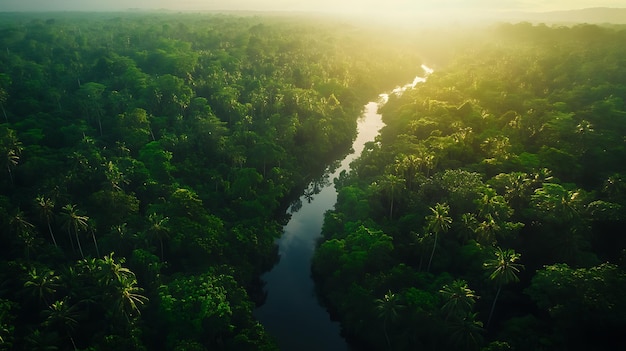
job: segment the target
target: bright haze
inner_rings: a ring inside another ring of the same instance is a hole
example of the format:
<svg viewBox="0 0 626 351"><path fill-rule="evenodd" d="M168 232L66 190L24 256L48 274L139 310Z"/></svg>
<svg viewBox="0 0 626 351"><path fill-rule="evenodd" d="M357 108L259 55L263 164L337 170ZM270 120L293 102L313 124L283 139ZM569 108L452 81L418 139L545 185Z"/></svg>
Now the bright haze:
<svg viewBox="0 0 626 351"><path fill-rule="evenodd" d="M31 11L41 12L54 11L109 11L146 10L197 11L252 11L275 12L310 12L343 15L359 16L382 19L418 19L430 21L436 21L441 19L466 20L486 18L514 13L531 12L562 11L601 7L624 8L626 4L624 0L175 0L17 0L0 0L0 12Z"/></svg>
<svg viewBox="0 0 626 351"><path fill-rule="evenodd" d="M203 10L216 11L220 10L237 11L298 11L331 12L362 12L373 13L390 12L435 11L497 10L502 11L510 10L529 11L553 11L600 7L626 7L624 0L450 0L296 0L181 0L177 1L159 0L104 0L100 1L92 0L0 0L0 11L117 11L131 8L151 10L158 9L165 9L183 11L194 11Z"/></svg>

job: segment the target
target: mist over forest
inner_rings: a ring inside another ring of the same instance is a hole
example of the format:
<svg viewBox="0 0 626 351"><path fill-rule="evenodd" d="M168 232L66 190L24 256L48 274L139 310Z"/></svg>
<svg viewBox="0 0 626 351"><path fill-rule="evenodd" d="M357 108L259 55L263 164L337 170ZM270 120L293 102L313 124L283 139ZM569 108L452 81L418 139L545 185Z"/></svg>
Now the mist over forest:
<svg viewBox="0 0 626 351"><path fill-rule="evenodd" d="M89 7L81 3L24 1L0 3L0 350L291 350L285 341L301 327L322 339L326 337L306 313L278 331L257 316L277 287L264 278L289 254L281 244L286 225L307 202L325 206L322 224L293 235L310 237L311 259L299 274L315 287L291 298L311 300L323 311L322 322L338 325L340 341L328 350L614 350L626 347L622 334L626 323L626 236L626 58L626 10L610 0L593 8L583 1L538 8L523 0L487 8L495 2L447 2L448 8L423 7L418 11L401 11L414 5L395 0L374 20L379 2L348 2L330 11L330 2L295 4L289 1L231 4L188 2L109 2ZM337 179L329 176L352 150L369 102L374 102L384 125ZM315 350L315 340L296 339L297 350ZM337 202L323 203L322 188L335 189Z"/></svg>

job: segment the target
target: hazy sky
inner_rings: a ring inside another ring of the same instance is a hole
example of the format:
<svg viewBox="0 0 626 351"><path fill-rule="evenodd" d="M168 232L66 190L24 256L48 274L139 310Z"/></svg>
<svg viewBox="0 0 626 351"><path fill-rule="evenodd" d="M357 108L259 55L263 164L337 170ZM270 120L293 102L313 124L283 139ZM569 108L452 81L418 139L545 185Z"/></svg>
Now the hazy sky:
<svg viewBox="0 0 626 351"><path fill-rule="evenodd" d="M472 11L497 10L543 11L577 9L592 7L626 7L626 1L622 0L174 0L20 0L0 0L0 11L99 11L124 10L130 8L183 10L240 10L273 11L281 10L288 11L306 11L366 13L376 13L389 12L396 13L438 11Z"/></svg>

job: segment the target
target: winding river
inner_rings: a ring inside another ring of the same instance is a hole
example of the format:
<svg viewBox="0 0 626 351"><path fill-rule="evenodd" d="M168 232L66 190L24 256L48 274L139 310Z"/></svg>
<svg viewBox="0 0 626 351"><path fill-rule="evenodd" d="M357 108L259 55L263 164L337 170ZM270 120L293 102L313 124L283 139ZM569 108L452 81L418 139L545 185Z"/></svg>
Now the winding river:
<svg viewBox="0 0 626 351"><path fill-rule="evenodd" d="M321 235L324 213L335 206L337 194L332 182L343 170L348 171L350 163L360 155L366 143L373 140L384 125L378 110L378 104L387 102L388 94L380 94L380 102L371 102L365 105L364 112L358 123L358 133L353 145L353 152L345 157L324 183L311 183L298 202L301 206L290 210L291 218L284 228L284 233L277 243L279 247L280 261L273 269L262 276L267 294L266 302L254 311L254 315L264 326L268 333L275 337L281 350L286 351L321 351L338 351L349 350L349 346L341 335L339 323L331 320L325 308L320 305L314 291L314 284L310 276L310 266L317 240ZM397 94L426 80L418 76L413 82L393 90ZM422 66L427 75L432 71L428 67Z"/></svg>

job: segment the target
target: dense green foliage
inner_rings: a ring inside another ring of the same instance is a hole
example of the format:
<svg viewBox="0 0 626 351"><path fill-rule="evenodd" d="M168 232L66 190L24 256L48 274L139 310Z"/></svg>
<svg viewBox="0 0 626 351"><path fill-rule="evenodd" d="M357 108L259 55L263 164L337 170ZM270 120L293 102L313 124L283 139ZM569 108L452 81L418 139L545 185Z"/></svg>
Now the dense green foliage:
<svg viewBox="0 0 626 351"><path fill-rule="evenodd" d="M625 347L623 336L626 312L626 239L623 229L626 225L626 46L626 31L587 25L551 28L544 25L501 25L477 34L466 42L446 65L438 68L425 82L399 96L394 96L380 109L386 126L377 140L368 145L349 173L336 180L339 196L336 208L326 214L323 241L316 252L313 269L322 297L337 315L350 339L365 350L612 350Z"/></svg>
<svg viewBox="0 0 626 351"><path fill-rule="evenodd" d="M203 350L207 349L268 350L276 347L250 312L262 298L257 277L277 260L274 241L281 233L280 217L292 197L333 158L347 151L355 135L356 121L364 104L377 93L416 73L419 63L408 42L390 40L393 36L336 22L301 18L239 17L220 15L128 14L1 14L0 23L0 281L0 350Z"/></svg>

